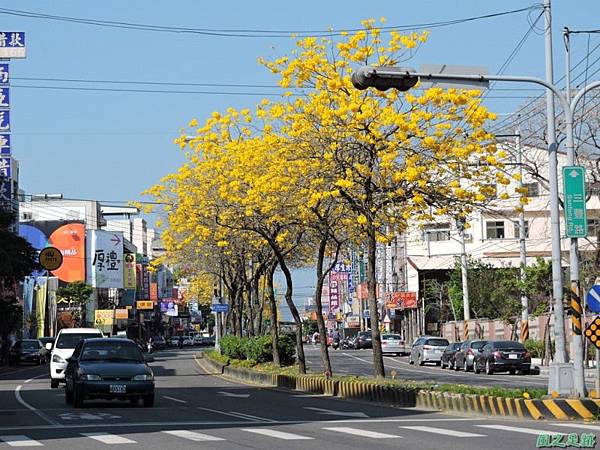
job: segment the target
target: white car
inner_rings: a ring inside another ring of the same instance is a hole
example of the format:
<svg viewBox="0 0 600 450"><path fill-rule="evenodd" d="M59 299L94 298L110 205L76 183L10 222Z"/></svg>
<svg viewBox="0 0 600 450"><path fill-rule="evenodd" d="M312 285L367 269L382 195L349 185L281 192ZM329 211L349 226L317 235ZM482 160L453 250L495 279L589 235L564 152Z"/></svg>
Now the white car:
<svg viewBox="0 0 600 450"><path fill-rule="evenodd" d="M58 388L60 382L65 383L65 376L64 372L67 365L67 359L71 357L76 346L82 339L93 338L102 338L103 334L100 330L92 328L62 328L59 332L55 340L54 345L47 343L46 348L51 351L50 368L51 388Z"/></svg>

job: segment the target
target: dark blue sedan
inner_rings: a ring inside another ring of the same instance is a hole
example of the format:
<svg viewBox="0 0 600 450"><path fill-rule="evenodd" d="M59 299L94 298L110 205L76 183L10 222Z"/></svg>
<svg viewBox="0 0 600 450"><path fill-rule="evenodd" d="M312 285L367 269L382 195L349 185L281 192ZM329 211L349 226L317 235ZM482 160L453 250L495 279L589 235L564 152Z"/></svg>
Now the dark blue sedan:
<svg viewBox="0 0 600 450"><path fill-rule="evenodd" d="M93 338L80 341L69 359L65 374L66 381L65 396L66 404L72 404L77 408L82 407L85 399L111 399L128 400L135 404L141 399L145 407L152 407L154 403L154 375L147 363L154 359L148 354L145 358L134 341L120 338Z"/></svg>

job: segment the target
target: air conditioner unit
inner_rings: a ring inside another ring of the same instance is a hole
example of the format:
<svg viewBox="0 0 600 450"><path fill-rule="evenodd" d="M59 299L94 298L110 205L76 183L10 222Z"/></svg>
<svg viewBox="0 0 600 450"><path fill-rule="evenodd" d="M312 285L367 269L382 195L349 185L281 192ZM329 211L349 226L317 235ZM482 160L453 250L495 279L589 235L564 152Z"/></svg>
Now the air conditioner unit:
<svg viewBox="0 0 600 450"><path fill-rule="evenodd" d="M472 241L473 239L473 235L470 233L465 233L464 235L465 241Z"/></svg>
<svg viewBox="0 0 600 450"><path fill-rule="evenodd" d="M33 219L33 213L31 212L22 212L21 216L21 220L24 221L32 221Z"/></svg>

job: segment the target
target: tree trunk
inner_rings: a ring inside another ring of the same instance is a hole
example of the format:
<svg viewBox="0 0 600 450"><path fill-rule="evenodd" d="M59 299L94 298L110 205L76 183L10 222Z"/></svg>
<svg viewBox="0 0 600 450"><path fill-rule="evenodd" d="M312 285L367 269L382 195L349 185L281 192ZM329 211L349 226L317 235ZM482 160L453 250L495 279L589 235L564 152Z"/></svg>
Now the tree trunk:
<svg viewBox="0 0 600 450"><path fill-rule="evenodd" d="M303 346L302 333L302 322L298 311L293 301L293 282L290 270L288 268L283 255L278 248L275 251L281 269L284 274L286 281L286 289L285 296L286 302L294 319L296 326L296 342L299 371L302 375L306 373L306 364Z"/></svg>
<svg viewBox="0 0 600 450"><path fill-rule="evenodd" d="M375 267L376 265L376 231L371 221L368 226L367 247L368 261L367 272L368 299L370 314L373 354L373 361L374 375L379 378L384 378L385 374L379 326L379 318L377 300L377 288Z"/></svg>
<svg viewBox="0 0 600 450"><path fill-rule="evenodd" d="M333 374L330 359L328 352L326 330L323 315L323 310L321 298L324 280L326 275L323 272L324 259L327 241L327 235L320 241L319 245L316 270L317 274L317 282L315 290L315 302L317 309L317 322L320 339L320 346L321 356L325 373L332 377Z"/></svg>
<svg viewBox="0 0 600 450"><path fill-rule="evenodd" d="M278 328L277 324L278 320L277 315L277 306L275 297L273 277L278 263L273 263L266 273L267 291L267 295L270 306L271 336L273 359L274 364L281 367L281 365L278 347Z"/></svg>

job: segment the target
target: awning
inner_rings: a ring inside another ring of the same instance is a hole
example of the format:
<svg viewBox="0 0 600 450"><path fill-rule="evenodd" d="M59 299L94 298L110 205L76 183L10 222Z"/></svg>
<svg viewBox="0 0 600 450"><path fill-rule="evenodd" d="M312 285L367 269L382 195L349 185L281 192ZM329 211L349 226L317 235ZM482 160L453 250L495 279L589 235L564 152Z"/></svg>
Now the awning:
<svg viewBox="0 0 600 450"><path fill-rule="evenodd" d="M455 258L460 255L447 255L445 256L411 256L407 258L409 263L414 269L419 270L447 270L453 268L455 264Z"/></svg>

